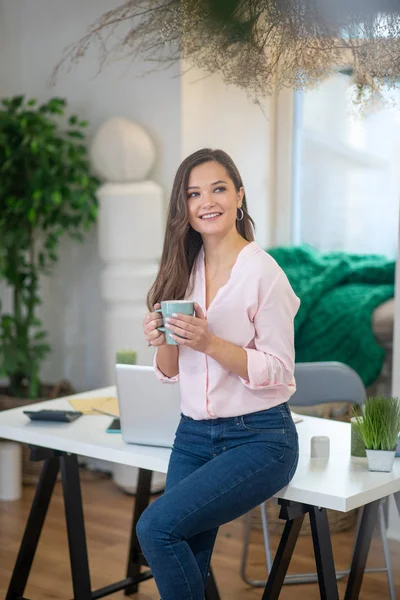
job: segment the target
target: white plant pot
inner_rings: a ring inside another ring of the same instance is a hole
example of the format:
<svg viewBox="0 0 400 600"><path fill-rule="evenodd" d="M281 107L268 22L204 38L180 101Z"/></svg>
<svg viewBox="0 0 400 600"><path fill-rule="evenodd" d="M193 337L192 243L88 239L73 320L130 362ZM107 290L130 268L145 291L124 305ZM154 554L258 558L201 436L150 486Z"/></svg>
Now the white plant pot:
<svg viewBox="0 0 400 600"><path fill-rule="evenodd" d="M392 471L396 451L370 450L366 450L369 471L389 472Z"/></svg>

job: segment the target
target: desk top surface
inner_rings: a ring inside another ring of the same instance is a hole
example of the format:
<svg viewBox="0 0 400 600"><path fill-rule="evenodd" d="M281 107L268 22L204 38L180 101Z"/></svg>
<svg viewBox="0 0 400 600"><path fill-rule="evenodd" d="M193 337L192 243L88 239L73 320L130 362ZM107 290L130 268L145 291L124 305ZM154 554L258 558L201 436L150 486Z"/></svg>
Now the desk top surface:
<svg viewBox="0 0 400 600"><path fill-rule="evenodd" d="M304 417L303 421L297 424L300 446L299 464L295 475L290 485L279 492L278 497L341 511L347 511L393 493L400 491L400 458L395 460L393 471L389 473L369 473L366 458L354 458L350 456L350 424L309 417ZM0 438L12 440L89 457L161 472L167 472L170 450L165 448L134 445L124 443L120 434L107 434L106 429L111 421L111 417L99 415L93 416L85 415L71 424L60 423L32 422L23 413L27 406L0 412ZM327 435L330 439L330 460L310 459L310 438L315 435ZM72 409L67 397L35 404L34 408ZM84 398L116 395L115 386L75 395Z"/></svg>

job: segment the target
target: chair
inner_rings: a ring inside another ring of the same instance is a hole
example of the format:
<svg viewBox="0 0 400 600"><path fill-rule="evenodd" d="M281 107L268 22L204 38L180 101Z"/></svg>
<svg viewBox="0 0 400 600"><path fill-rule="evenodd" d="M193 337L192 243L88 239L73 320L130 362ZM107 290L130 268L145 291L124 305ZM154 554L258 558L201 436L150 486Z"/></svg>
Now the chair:
<svg viewBox="0 0 400 600"><path fill-rule="evenodd" d="M297 363L295 367L295 374L297 389L289 401L291 406L309 406L319 404L335 402L344 402L359 405L363 404L366 396L364 385L356 372L345 364L337 362L313 362L309 363ZM388 498L382 500L379 506L379 525L385 562L385 568L368 568L365 572L386 572L391 600L395 600L396 596L390 561L390 556L387 535L387 508ZM262 587L266 586L266 580L251 580L246 575L246 570L251 528L251 512L246 518L240 574L242 578L246 583L255 587ZM267 573L270 573L273 560L271 552L268 528L268 520L265 502L260 505L264 545L266 557ZM313 583L318 581L317 573L288 574L283 583L287 584ZM349 574L350 569L336 572L337 580ZM363 511L360 508L357 521L355 539L356 539Z"/></svg>

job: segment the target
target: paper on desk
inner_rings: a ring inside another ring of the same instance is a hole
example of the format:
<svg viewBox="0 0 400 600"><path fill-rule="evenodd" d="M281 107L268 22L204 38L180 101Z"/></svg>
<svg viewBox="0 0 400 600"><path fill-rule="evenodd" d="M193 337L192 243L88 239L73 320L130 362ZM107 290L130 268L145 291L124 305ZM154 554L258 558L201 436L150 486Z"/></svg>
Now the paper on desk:
<svg viewBox="0 0 400 600"><path fill-rule="evenodd" d="M303 420L302 416L301 416L297 414L292 411L291 410L291 415L295 424L302 422Z"/></svg>
<svg viewBox="0 0 400 600"><path fill-rule="evenodd" d="M112 396L106 397L78 398L74 399L70 399L69 402L74 409L81 412L86 415L100 415L102 414L93 410L95 408L100 410L114 415L119 416L119 408L118 401L117 397Z"/></svg>

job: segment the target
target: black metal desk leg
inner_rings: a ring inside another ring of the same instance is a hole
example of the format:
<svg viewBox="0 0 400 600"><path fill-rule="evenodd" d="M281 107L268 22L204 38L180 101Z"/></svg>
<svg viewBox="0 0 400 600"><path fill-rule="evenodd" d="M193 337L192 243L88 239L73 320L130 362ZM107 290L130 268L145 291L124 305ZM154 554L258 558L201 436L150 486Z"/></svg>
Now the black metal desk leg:
<svg viewBox="0 0 400 600"><path fill-rule="evenodd" d="M74 600L91 600L92 598L87 548L84 523L78 461L76 455L62 455L60 459L63 490L70 559L74 596Z"/></svg>
<svg viewBox="0 0 400 600"><path fill-rule="evenodd" d="M33 501L18 555L6 597L6 600L16 600L23 597L25 589L31 568L48 508L56 480L59 468L59 460L57 456L53 456L45 461L41 473Z"/></svg>
<svg viewBox="0 0 400 600"><path fill-rule="evenodd" d="M212 570L210 568L206 586L205 595L205 600L220 600L220 598L218 590Z"/></svg>
<svg viewBox="0 0 400 600"><path fill-rule="evenodd" d="M295 518L286 522L285 526L268 579L262 598L262 600L278 600L283 584L294 550L300 531L304 518L304 513Z"/></svg>
<svg viewBox="0 0 400 600"><path fill-rule="evenodd" d="M321 600L339 600L338 590L329 527L326 510L311 505L309 512L312 534L316 564L317 568Z"/></svg>
<svg viewBox="0 0 400 600"><path fill-rule="evenodd" d="M127 577L136 578L140 573L141 565L147 564L141 551L139 542L136 535L136 526L141 515L149 504L151 487L152 476L153 472L145 469L139 469L137 485L137 491L135 500L130 542L127 569ZM124 592L125 596L138 592L138 584L136 583L127 587Z"/></svg>
<svg viewBox="0 0 400 600"><path fill-rule="evenodd" d="M354 551L350 572L345 595L345 600L358 600L363 578L373 532L377 519L379 504L379 500L369 504L364 507L363 513Z"/></svg>

